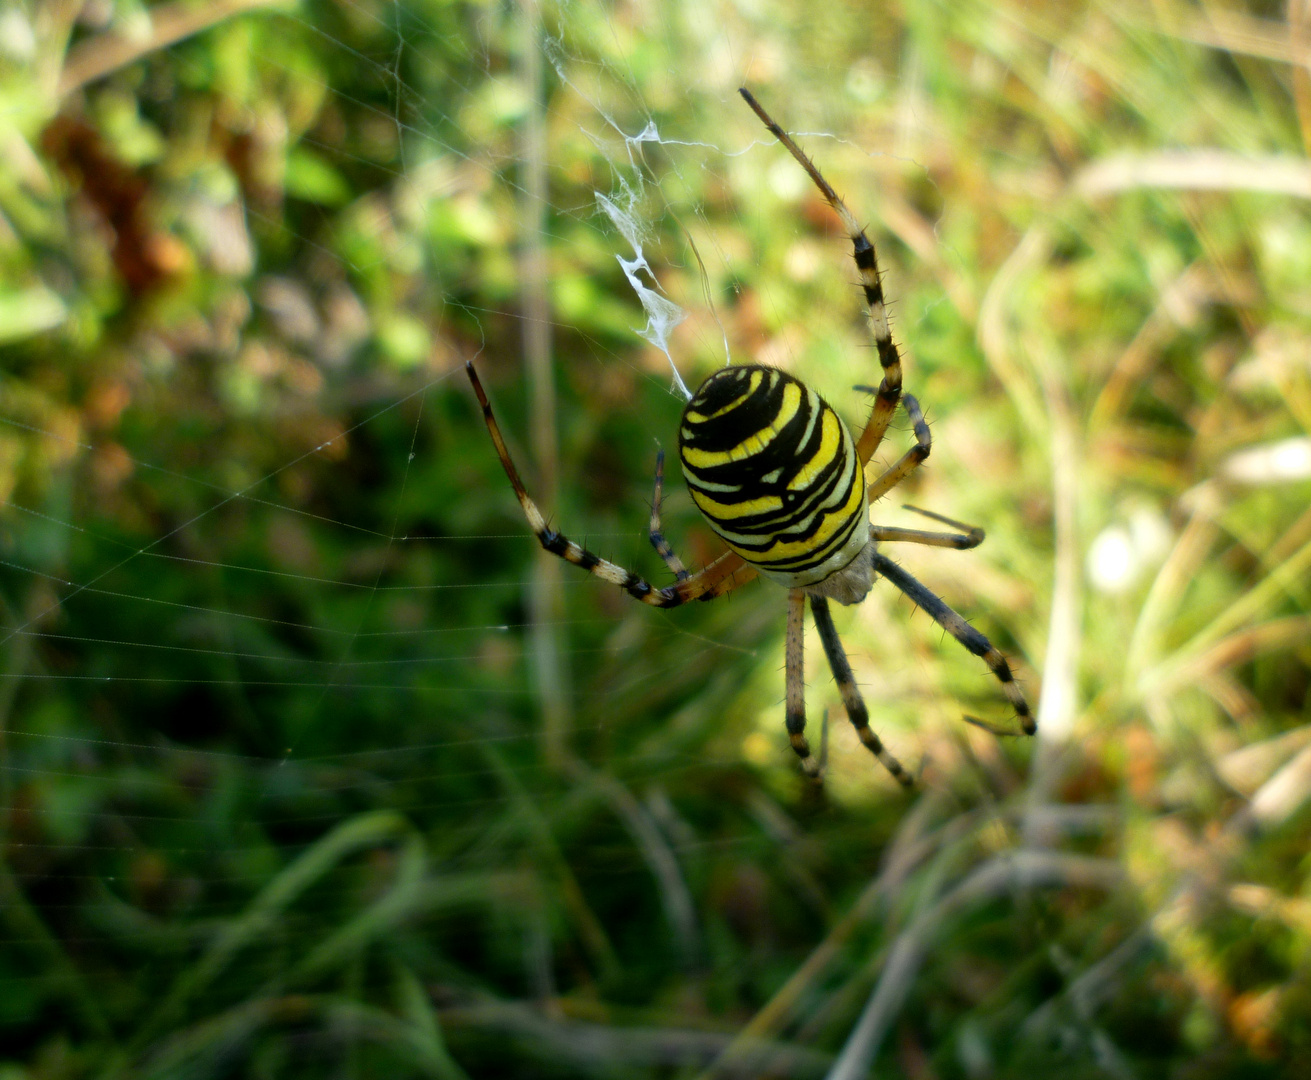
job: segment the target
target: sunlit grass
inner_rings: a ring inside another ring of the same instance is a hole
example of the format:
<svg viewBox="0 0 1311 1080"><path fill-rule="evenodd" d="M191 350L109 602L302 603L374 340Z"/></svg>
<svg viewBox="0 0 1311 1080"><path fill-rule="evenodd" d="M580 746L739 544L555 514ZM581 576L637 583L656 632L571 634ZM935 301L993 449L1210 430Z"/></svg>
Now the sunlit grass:
<svg viewBox="0 0 1311 1080"><path fill-rule="evenodd" d="M931 461L873 512L880 523L911 524L904 501L984 526L987 543L968 553L906 546L893 554L1011 655L1040 720L1037 739L999 738L961 719L1012 722L993 676L885 583L838 621L877 729L922 784L904 795L854 739L814 641L809 640L811 733L828 726L825 789L804 782L782 733L784 594L759 582L716 604L656 613L563 566L555 670L533 667L528 596L537 552L462 383L462 362L476 361L531 485L541 424L520 369L525 109L521 41L486 10L421 3L243 15L213 5L205 34L151 46L135 7L73 27L42 11L4 17L0 197L3 608L4 844L0 1012L13 1076L557 1076L1282 1077L1311 1072L1306 794L1311 788L1311 239L1307 36L1272 8L940 2L897 9L638 5L546 11L547 256L560 456L552 521L663 582L644 535L656 443L674 447L680 402L615 255L633 255L594 197L624 198L656 280L689 313L668 344L689 383L730 357L779 364L805 378L855 422L875 367L847 246L825 206L734 94L745 81L815 159L876 241L907 376L934 429ZM122 31L140 62L59 91L70 31L84 66ZM691 564L718 550L671 474L666 531ZM887 457L910 437L898 419Z"/></svg>

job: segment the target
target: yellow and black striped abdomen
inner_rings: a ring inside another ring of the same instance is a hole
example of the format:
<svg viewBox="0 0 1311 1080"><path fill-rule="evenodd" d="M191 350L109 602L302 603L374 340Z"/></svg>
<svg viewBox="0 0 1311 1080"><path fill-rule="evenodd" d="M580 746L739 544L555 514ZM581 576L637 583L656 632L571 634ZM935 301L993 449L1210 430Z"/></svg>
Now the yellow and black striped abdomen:
<svg viewBox="0 0 1311 1080"><path fill-rule="evenodd" d="M833 409L802 382L777 369L754 365L723 368L706 379L684 411L679 440L682 469L694 501L712 527L729 546L763 574L791 588L812 585L836 573L852 561L868 541L869 531L864 473L848 429Z"/></svg>

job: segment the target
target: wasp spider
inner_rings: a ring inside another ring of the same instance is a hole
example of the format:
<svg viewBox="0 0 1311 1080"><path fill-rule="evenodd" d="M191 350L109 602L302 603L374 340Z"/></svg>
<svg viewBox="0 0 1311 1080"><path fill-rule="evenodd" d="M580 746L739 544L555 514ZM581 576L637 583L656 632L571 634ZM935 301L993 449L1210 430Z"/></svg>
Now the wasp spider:
<svg viewBox="0 0 1311 1080"><path fill-rule="evenodd" d="M806 773L816 777L820 769L804 735L803 618L807 598L828 661L850 719L864 744L902 785L912 786L912 778L869 727L868 713L831 617L829 600L848 605L861 602L881 575L918 605L997 676L1025 734L1036 732L1036 723L1004 657L986 637L877 548L880 541L900 541L966 550L982 543L984 531L927 511L916 511L960 532L936 532L877 526L869 521L869 506L909 476L931 453L931 434L915 397L903 393L899 352L891 339L874 247L843 202L804 153L744 87L740 95L805 170L839 218L854 247L883 376L865 427L855 440L839 415L809 387L782 371L757 364L722 367L704 381L685 408L679 431L679 459L694 502L730 550L694 575L686 569L660 531L663 452L658 455L649 535L652 544L677 579L675 584L659 589L633 572L601 558L551 528L527 492L506 447L486 395L471 364L466 366L495 448L530 525L544 549L620 587L637 600L663 609L722 596L760 574L788 588L785 729ZM916 444L869 484L864 471L880 444L899 403L912 423Z"/></svg>

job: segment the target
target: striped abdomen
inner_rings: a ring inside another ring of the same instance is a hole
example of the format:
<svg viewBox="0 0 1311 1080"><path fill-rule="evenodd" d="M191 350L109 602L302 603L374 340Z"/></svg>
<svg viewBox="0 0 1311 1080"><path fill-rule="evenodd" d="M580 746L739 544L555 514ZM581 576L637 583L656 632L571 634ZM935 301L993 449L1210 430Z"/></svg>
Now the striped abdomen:
<svg viewBox="0 0 1311 1080"><path fill-rule="evenodd" d="M752 365L723 368L705 380L685 410L680 429L680 455L685 478L694 501L712 527L730 547L763 574L787 586L800 587L819 583L848 565L868 543L869 530L864 473L845 423L816 393L791 376L773 368Z"/></svg>

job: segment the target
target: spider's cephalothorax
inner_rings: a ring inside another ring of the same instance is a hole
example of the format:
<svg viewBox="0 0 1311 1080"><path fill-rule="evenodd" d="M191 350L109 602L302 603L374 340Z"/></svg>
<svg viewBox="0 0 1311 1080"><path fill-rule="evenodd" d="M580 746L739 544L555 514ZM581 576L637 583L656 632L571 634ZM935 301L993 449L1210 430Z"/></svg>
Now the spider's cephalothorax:
<svg viewBox="0 0 1311 1080"><path fill-rule="evenodd" d="M877 576L889 581L994 671L1026 734L1034 734L1037 725L1004 657L989 641L926 587L877 549L879 542L904 542L965 549L983 542L983 531L931 512L917 511L960 532L936 532L872 525L868 507L903 481L929 456L933 440L916 399L902 392L901 358L890 334L875 249L844 203L798 146L743 88L740 93L759 118L805 170L837 215L853 246L882 375L867 422L855 440L837 413L812 390L785 372L758 365L726 367L708 377L685 409L679 431L680 460L692 497L713 529L731 549L694 575L685 569L659 527L664 453L658 454L649 539L677 580L659 589L638 575L591 552L551 528L527 492L507 450L486 395L471 364L466 366L498 455L530 525L544 549L624 589L632 597L655 607L674 607L695 599L712 600L763 574L788 589L785 718L791 744L810 776L820 771L805 737L803 618L807 599L846 710L862 741L903 786L913 781L875 734L829 611L829 599L848 605L863 600ZM899 406L906 412L916 444L868 484L865 472Z"/></svg>
<svg viewBox="0 0 1311 1080"><path fill-rule="evenodd" d="M684 411L679 432L680 459L692 498L715 532L762 575L782 585L851 604L863 600L872 584L872 555L864 470L845 422L819 395L792 376L773 368L752 365L723 368L706 379Z"/></svg>

